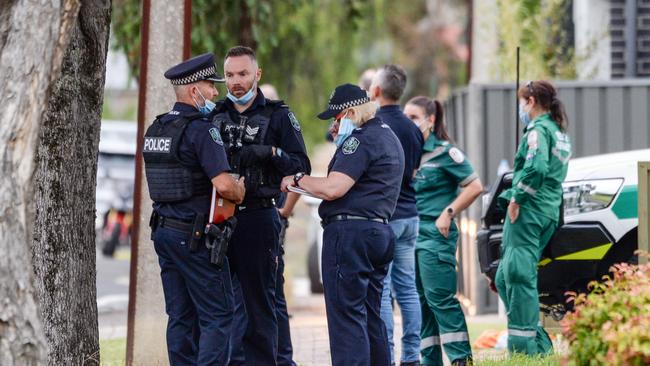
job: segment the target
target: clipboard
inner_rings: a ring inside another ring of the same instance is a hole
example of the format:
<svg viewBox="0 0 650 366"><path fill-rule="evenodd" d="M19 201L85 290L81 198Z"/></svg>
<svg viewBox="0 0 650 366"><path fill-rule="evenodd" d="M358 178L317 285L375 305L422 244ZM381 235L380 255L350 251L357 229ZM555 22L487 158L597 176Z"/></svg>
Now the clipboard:
<svg viewBox="0 0 650 366"><path fill-rule="evenodd" d="M309 197L320 199L320 198L315 196L301 188L289 185L287 188L290 192L292 192L296 193Z"/></svg>
<svg viewBox="0 0 650 366"><path fill-rule="evenodd" d="M218 224L224 221L234 215L235 209L235 204L232 202L220 196L216 190L216 189L213 185L212 190L210 210L209 223Z"/></svg>

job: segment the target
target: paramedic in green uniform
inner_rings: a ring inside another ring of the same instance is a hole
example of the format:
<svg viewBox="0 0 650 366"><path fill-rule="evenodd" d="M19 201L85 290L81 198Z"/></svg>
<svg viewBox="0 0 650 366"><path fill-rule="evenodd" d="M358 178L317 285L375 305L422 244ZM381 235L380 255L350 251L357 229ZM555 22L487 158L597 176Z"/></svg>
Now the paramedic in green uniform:
<svg viewBox="0 0 650 366"><path fill-rule="evenodd" d="M524 126L524 135L515 157L512 187L500 196L501 202L508 205L504 226L501 259L495 280L498 292L506 307L508 322L508 348L510 352L529 354L545 354L552 351L552 344L546 332L539 324L539 307L537 281L537 265L544 248L557 228L562 200L562 185L567 173L568 162L571 155L571 143L565 132L567 128L567 119L562 102L558 100L555 87L547 81L531 81L519 89L519 117Z"/></svg>
<svg viewBox="0 0 650 366"><path fill-rule="evenodd" d="M443 111L440 103L425 97L415 97L406 104L404 111L407 116L413 120L423 133L425 142L420 166L416 173L414 185L420 222L419 233L416 245L416 283L422 311L421 347L422 365L443 365L441 346L454 366L472 365L472 354L464 315L459 302L455 296L457 289L456 262L456 249L458 237L458 228L454 219L480 195L483 189L478 176L461 151L452 144L443 123Z"/></svg>

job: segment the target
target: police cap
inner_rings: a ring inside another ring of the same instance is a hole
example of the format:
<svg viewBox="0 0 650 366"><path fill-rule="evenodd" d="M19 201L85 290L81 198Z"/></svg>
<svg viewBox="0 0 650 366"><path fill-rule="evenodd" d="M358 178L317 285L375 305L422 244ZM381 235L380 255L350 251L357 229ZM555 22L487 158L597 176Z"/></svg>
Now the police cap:
<svg viewBox="0 0 650 366"><path fill-rule="evenodd" d="M336 117L340 112L348 108L370 102L370 98L368 97L367 92L356 85L347 83L336 87L329 100L327 109L318 115L318 119L327 120Z"/></svg>
<svg viewBox="0 0 650 366"><path fill-rule="evenodd" d="M172 85L184 85L194 83L202 80L206 80L216 82L225 82L224 78L220 76L217 72L215 64L215 57L213 53L205 53L182 62L172 67L165 72L164 76L171 81Z"/></svg>

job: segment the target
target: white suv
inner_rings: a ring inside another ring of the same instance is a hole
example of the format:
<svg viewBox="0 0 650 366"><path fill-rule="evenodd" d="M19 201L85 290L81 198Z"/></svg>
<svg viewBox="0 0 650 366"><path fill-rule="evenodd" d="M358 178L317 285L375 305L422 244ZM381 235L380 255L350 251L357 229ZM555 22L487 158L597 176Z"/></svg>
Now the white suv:
<svg viewBox="0 0 650 366"><path fill-rule="evenodd" d="M577 158L570 161L566 180L563 184L564 191L563 222L545 249L539 264L538 286L541 310L559 320L572 305L566 303L566 291L586 292L588 282L601 279L613 263L637 261L634 252L638 247L637 239L638 219L637 184L638 178L637 165L638 161L650 161L650 149ZM504 173L483 198L483 209L482 226L477 235L477 241L481 271L493 281L499 261L504 210L498 206L495 197L511 186L512 173Z"/></svg>

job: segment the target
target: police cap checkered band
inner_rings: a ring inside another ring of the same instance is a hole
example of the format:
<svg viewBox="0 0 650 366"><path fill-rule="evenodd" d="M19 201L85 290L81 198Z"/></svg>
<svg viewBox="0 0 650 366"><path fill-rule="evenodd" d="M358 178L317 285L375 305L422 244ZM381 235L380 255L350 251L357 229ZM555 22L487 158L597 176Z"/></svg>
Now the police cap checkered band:
<svg viewBox="0 0 650 366"><path fill-rule="evenodd" d="M189 75L189 76L176 79L171 79L172 85L184 85L194 83L203 80L207 80L214 79L216 72L216 68L214 65L202 70L197 71ZM216 81L215 79L211 81Z"/></svg>
<svg viewBox="0 0 650 366"><path fill-rule="evenodd" d="M370 98L366 96L359 99L346 102L342 104L330 104L328 105L328 109L338 110L341 111L348 108L370 102Z"/></svg>
<svg viewBox="0 0 650 366"><path fill-rule="evenodd" d="M174 66L165 72L164 76L171 81L172 85L182 85L194 83L202 80L206 80L216 82L224 82L223 78L217 74L215 63L215 56L211 53L207 53L192 58Z"/></svg>
<svg viewBox="0 0 650 366"><path fill-rule="evenodd" d="M325 120L333 118L343 110L370 102L370 98L368 97L367 92L356 85L350 84L344 84L337 87L332 94L329 101L327 109L318 115L318 118Z"/></svg>

